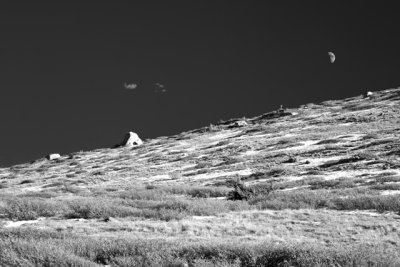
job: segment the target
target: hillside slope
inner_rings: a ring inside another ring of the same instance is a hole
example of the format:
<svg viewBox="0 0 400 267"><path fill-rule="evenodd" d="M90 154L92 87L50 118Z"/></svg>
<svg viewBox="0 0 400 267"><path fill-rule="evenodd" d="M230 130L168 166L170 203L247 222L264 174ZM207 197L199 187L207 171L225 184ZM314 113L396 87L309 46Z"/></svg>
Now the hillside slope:
<svg viewBox="0 0 400 267"><path fill-rule="evenodd" d="M105 254L104 248L88 248L88 241L101 247L105 237L110 247L119 246L145 239L157 242L172 242L175 254L163 251L162 257L150 249L155 256L154 262L146 258L149 266L165 265L167 261L178 262L176 266L203 266L217 263L226 266L252 266L267 261L269 251L285 251L283 260L306 266L308 260L341 264L340 260L362 265L364 258L376 264L399 262L400 230L400 138L400 88L374 92L371 96L361 96L275 111L252 118L234 119L176 135L146 140L142 146L131 148L125 147L73 153L52 161L44 159L0 169L0 200L1 232L0 247L8 248L9 253L22 250L22 254L13 254L18 263L43 264L42 260L51 254L43 247L48 243L60 249L54 260L64 255L66 262L57 262L58 266L70 264L73 258L78 266L94 266L108 264L119 266L147 265L135 262L138 256L131 251L101 259L94 257ZM251 259L225 255L244 248L250 249ZM220 254L205 255L199 243L220 250ZM35 242L43 251L38 254L31 251L33 236L41 236L40 242ZM27 243L21 247L12 242L9 236L18 236ZM0 260L11 265L5 255L0 253ZM185 248L192 247L194 254L183 252ZM312 246L302 254L297 249ZM81 252L83 242L87 251ZM324 248L329 254L319 253ZM240 244L239 249L231 244ZM59 251L68 251L66 256Z"/></svg>
<svg viewBox="0 0 400 267"><path fill-rule="evenodd" d="M103 149L87 152L80 152L67 155L56 161L38 160L32 163L18 165L8 168L0 169L0 178L4 187L3 192L39 191L55 187L60 183L88 188L107 185L119 186L131 182L142 182L147 184L178 183L206 185L220 184L238 174L247 183L257 183L276 177L283 181L291 181L314 176L323 176L326 180L351 177L362 177L366 180L380 173L399 173L400 141L398 137L400 129L400 89L377 92L371 98L362 96L341 100L305 105L297 109L289 109L282 113L272 112L255 118L245 119L247 126L235 127L236 119L174 136L147 140L143 146L136 148Z"/></svg>

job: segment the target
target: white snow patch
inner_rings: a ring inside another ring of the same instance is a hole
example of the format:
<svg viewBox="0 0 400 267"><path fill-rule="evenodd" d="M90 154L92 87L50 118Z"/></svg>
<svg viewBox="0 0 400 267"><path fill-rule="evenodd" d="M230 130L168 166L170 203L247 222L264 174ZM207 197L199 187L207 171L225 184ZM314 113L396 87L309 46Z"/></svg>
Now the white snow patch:
<svg viewBox="0 0 400 267"><path fill-rule="evenodd" d="M42 217L35 220L31 220L17 221L13 222L15 221L7 221L5 225L3 226L6 228L15 227L19 227L25 224L31 224L36 223L40 221L45 219L46 218Z"/></svg>
<svg viewBox="0 0 400 267"><path fill-rule="evenodd" d="M301 186L290 188L285 188L279 191L290 191L299 189L303 188L307 188L309 186L307 185L303 186Z"/></svg>
<svg viewBox="0 0 400 267"><path fill-rule="evenodd" d="M366 174L372 175L374 174L378 174L382 173L382 170L348 170L344 171L337 171L329 173L325 173L321 175L320 176L326 180L331 180L339 178L344 177L344 178L349 177L353 178L359 176Z"/></svg>
<svg viewBox="0 0 400 267"><path fill-rule="evenodd" d="M252 156L260 153L260 151L250 150L245 152L241 155L244 156Z"/></svg>
<svg viewBox="0 0 400 267"><path fill-rule="evenodd" d="M287 151L303 149L308 148L314 145L320 141L314 141L310 140L308 141L302 141L302 144L300 145L293 146L285 148L273 150L270 151L277 152ZM271 149L273 148L272 146Z"/></svg>
<svg viewBox="0 0 400 267"><path fill-rule="evenodd" d="M21 188L21 191L24 192L34 192L41 191L43 189L42 186L31 186L29 187Z"/></svg>
<svg viewBox="0 0 400 267"><path fill-rule="evenodd" d="M189 165L184 165L174 170L182 170L182 171L193 167L197 166L197 164L187 164Z"/></svg>
<svg viewBox="0 0 400 267"><path fill-rule="evenodd" d="M170 179L170 176L167 174L163 174L159 175L157 175L147 178L144 179L148 180L157 180L166 179Z"/></svg>
<svg viewBox="0 0 400 267"><path fill-rule="evenodd" d="M347 141L355 141L360 139L363 135L364 134L351 134L347 135L341 135L334 137L333 136L333 140L335 138L342 138Z"/></svg>
<svg viewBox="0 0 400 267"><path fill-rule="evenodd" d="M329 161L338 160L344 157L340 156L331 156L333 157L328 157L314 158L310 158L306 159L310 162L308 165L309 166L318 166L325 163Z"/></svg>
<svg viewBox="0 0 400 267"><path fill-rule="evenodd" d="M209 137L209 139L215 140L216 139L224 139L235 136L236 135L241 132L239 131L233 131L231 132L223 133L219 133Z"/></svg>
<svg viewBox="0 0 400 267"><path fill-rule="evenodd" d="M312 140L308 140L306 141L302 141L303 145L301 146L306 147L310 147L308 146L316 145L319 141Z"/></svg>

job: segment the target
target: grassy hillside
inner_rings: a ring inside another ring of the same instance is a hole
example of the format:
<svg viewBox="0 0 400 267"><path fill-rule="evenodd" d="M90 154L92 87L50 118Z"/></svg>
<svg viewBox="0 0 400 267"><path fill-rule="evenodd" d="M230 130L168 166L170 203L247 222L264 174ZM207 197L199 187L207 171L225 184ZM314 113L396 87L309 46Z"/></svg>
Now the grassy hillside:
<svg viewBox="0 0 400 267"><path fill-rule="evenodd" d="M0 266L281 266L400 266L400 88L377 92L369 97L364 96L304 105L298 108L270 112L254 118L235 119L173 136L146 140L142 146L134 148L117 148L73 153L52 161L40 159L33 162L0 169Z"/></svg>

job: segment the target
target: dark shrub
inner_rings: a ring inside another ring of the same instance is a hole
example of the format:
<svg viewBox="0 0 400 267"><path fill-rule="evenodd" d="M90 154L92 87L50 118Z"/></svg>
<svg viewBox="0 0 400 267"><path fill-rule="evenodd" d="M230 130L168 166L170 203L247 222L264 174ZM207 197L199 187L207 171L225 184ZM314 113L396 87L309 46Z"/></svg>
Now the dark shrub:
<svg viewBox="0 0 400 267"><path fill-rule="evenodd" d="M251 187L245 186L243 182L242 182L238 179L237 179L232 182L234 189L228 193L227 199L230 200L249 200L255 198L259 196L263 196L265 197L269 195L274 189L272 183L267 184L263 186Z"/></svg>

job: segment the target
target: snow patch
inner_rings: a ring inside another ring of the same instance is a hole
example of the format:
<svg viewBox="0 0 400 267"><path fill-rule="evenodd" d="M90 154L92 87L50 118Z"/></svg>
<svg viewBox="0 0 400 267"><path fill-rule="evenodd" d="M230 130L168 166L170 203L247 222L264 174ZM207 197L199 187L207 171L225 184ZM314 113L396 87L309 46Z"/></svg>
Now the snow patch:
<svg viewBox="0 0 400 267"><path fill-rule="evenodd" d="M4 226L5 228L18 227L19 227L25 224L31 224L36 223L45 219L44 217L40 218L36 219L38 220L31 220L15 221L16 222L12 221L7 221Z"/></svg>

